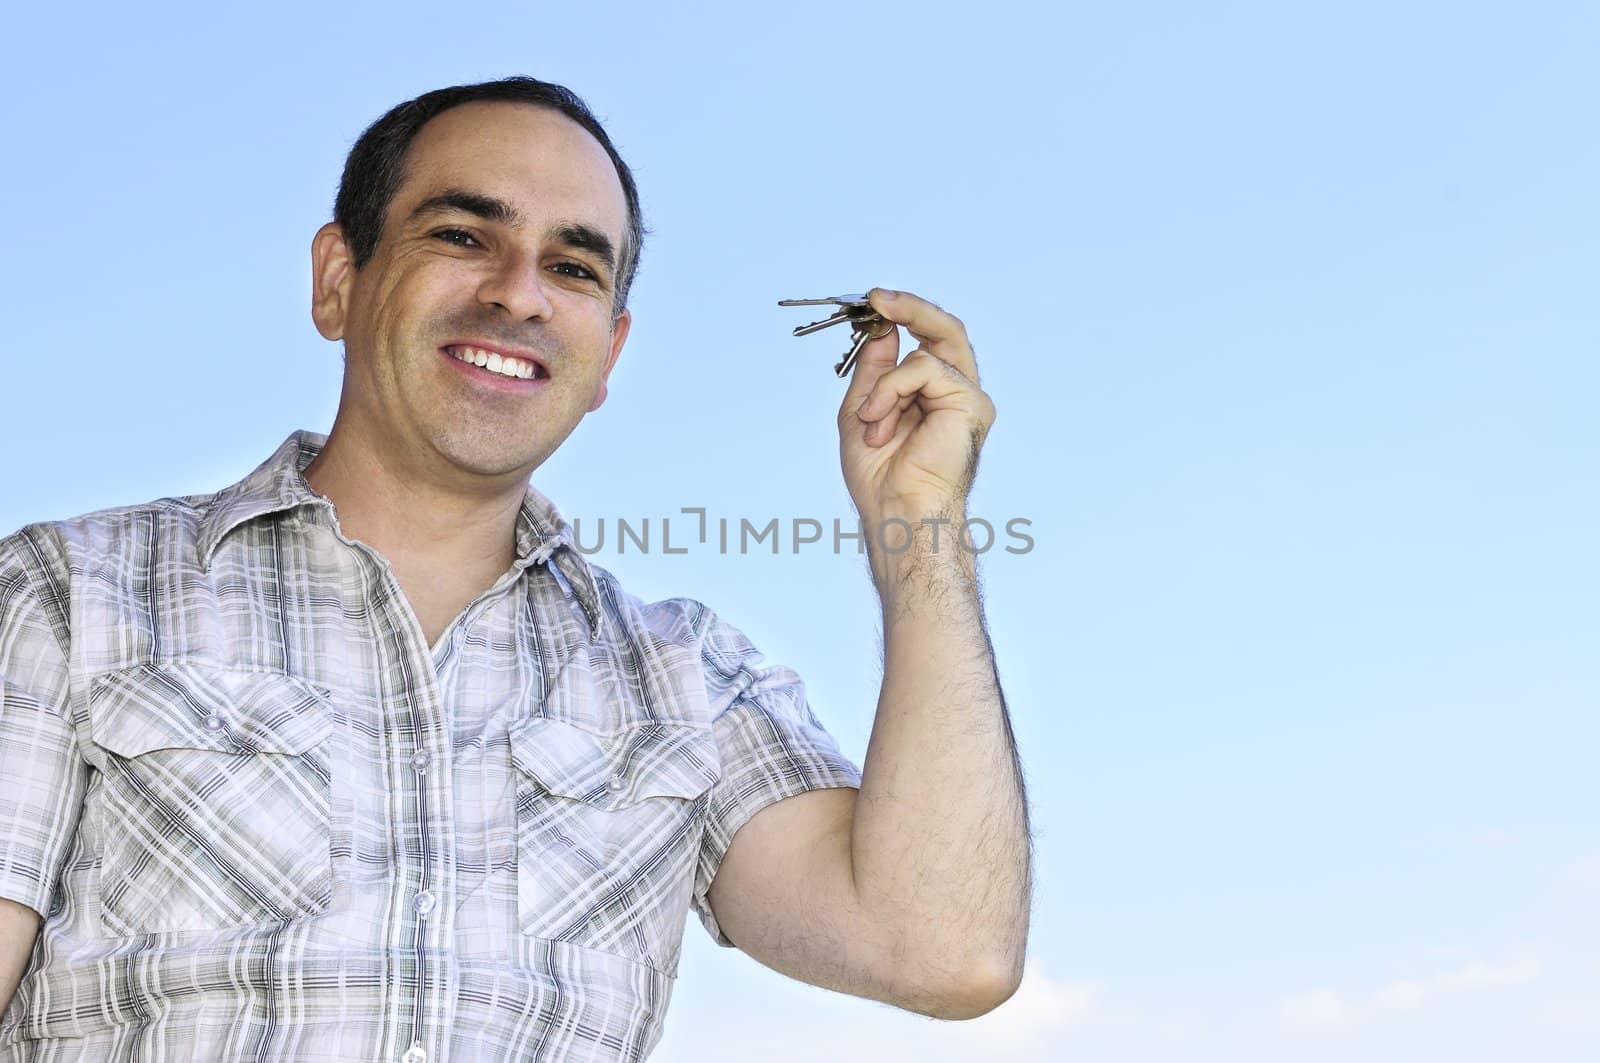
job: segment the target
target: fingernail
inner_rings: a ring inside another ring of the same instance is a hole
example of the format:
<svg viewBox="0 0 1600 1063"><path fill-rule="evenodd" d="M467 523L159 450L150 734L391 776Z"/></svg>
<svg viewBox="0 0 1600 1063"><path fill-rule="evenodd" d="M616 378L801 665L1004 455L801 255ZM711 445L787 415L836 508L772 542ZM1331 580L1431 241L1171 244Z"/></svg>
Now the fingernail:
<svg viewBox="0 0 1600 1063"><path fill-rule="evenodd" d="M898 294L898 291L887 289L880 289L882 297L887 300L892 300L896 298Z"/></svg>

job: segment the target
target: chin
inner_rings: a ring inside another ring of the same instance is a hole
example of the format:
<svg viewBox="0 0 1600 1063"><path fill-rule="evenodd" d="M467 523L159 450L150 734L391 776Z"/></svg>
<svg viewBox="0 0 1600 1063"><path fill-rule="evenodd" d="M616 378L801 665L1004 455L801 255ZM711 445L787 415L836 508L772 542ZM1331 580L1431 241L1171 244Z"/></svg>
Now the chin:
<svg viewBox="0 0 1600 1063"><path fill-rule="evenodd" d="M479 475L496 477L527 470L540 459L540 449L530 441L514 446L507 446L505 440L448 437L438 440L438 449L456 466L466 471Z"/></svg>

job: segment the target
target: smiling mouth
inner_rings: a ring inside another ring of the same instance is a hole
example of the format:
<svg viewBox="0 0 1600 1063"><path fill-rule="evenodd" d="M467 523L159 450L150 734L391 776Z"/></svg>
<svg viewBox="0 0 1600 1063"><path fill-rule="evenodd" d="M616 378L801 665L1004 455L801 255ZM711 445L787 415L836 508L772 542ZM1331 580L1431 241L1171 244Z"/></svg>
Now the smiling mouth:
<svg viewBox="0 0 1600 1063"><path fill-rule="evenodd" d="M446 346L444 352L459 361L482 368L490 372L513 379L538 379L547 378L548 374L541 365L531 360L509 356L470 346Z"/></svg>

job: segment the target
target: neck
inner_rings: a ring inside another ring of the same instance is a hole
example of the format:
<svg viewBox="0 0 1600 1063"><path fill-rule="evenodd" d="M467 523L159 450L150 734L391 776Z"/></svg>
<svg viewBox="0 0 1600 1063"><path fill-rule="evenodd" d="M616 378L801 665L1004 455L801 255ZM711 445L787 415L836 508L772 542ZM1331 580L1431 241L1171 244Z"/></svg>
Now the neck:
<svg viewBox="0 0 1600 1063"><path fill-rule="evenodd" d="M468 485L459 482L460 470L430 468L405 449L363 440L336 420L323 449L302 473L313 490L333 503L343 535L366 544L400 568L439 567L455 572L480 571L493 576L508 568L515 556L515 526L528 481L507 479Z"/></svg>

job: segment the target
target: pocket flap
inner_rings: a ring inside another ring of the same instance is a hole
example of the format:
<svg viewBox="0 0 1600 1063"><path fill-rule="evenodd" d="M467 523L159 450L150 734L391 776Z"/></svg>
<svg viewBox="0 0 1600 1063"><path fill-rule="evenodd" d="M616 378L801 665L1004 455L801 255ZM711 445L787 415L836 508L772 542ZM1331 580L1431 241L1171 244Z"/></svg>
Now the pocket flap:
<svg viewBox="0 0 1600 1063"><path fill-rule="evenodd" d="M333 727L326 691L298 678L281 673L248 672L179 664L145 665L99 677L92 684L89 699L90 730L96 744L126 758L165 748L207 749L222 752L300 754L326 739Z"/></svg>
<svg viewBox="0 0 1600 1063"><path fill-rule="evenodd" d="M534 716L509 733L513 761L518 769L535 780L550 793L609 809L622 808L651 797L671 796L693 799L706 791L722 776L716 745L710 730L679 722L645 723L610 736L599 735L565 721Z"/></svg>

